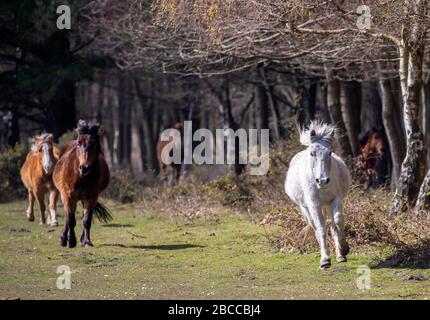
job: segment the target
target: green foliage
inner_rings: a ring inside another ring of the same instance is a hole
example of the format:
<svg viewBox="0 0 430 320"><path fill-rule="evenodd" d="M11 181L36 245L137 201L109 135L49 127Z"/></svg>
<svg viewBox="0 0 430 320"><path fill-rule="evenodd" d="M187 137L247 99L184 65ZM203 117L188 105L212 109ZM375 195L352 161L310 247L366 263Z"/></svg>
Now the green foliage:
<svg viewBox="0 0 430 320"><path fill-rule="evenodd" d="M12 200L18 198L25 198L25 188L22 183L20 177L20 168L24 161L26 154L25 149L22 145L18 145L13 149L8 149L4 151L0 152L0 202L4 202Z"/></svg>
<svg viewBox="0 0 430 320"><path fill-rule="evenodd" d="M64 146L71 141L76 139L76 134L74 131L70 131L62 135L59 139L57 146L59 148L61 148L61 146Z"/></svg>

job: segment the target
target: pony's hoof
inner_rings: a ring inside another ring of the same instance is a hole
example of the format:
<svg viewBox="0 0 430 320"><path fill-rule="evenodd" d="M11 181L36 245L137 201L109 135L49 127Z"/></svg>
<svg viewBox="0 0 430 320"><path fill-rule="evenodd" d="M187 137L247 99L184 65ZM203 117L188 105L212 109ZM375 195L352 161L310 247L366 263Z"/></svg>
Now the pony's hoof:
<svg viewBox="0 0 430 320"><path fill-rule="evenodd" d="M331 267L331 262L329 258L328 260L322 261L320 264L320 269L323 270L327 269Z"/></svg>
<svg viewBox="0 0 430 320"><path fill-rule="evenodd" d="M83 236L81 238L81 246L84 247L93 247L93 243L89 240L85 240Z"/></svg>
<svg viewBox="0 0 430 320"><path fill-rule="evenodd" d="M69 238L68 241L68 247L71 248L75 248L77 244L76 238Z"/></svg>
<svg viewBox="0 0 430 320"><path fill-rule="evenodd" d="M347 258L344 256L340 256L336 258L336 260L338 263L342 263L347 262Z"/></svg>
<svg viewBox="0 0 430 320"><path fill-rule="evenodd" d="M54 221L50 223L50 226L53 227L57 227L59 225L58 221Z"/></svg>
<svg viewBox="0 0 430 320"><path fill-rule="evenodd" d="M94 246L92 242L88 242L84 244L85 249L86 248L93 247Z"/></svg>
<svg viewBox="0 0 430 320"><path fill-rule="evenodd" d="M349 254L350 250L349 246L346 242L341 248L340 252L342 256L345 256Z"/></svg>
<svg viewBox="0 0 430 320"><path fill-rule="evenodd" d="M34 215L29 215L27 214L28 221L33 222L34 222L35 218Z"/></svg>
<svg viewBox="0 0 430 320"><path fill-rule="evenodd" d="M67 238L65 237L60 237L60 245L64 247L68 246L67 245Z"/></svg>

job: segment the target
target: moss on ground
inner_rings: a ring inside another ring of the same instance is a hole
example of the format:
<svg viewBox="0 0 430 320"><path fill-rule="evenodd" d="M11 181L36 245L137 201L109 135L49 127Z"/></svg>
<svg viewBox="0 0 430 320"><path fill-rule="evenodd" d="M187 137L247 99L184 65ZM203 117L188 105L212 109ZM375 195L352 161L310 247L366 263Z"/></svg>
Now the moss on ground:
<svg viewBox="0 0 430 320"><path fill-rule="evenodd" d="M365 255L351 255L347 264L334 264L328 271L319 271L318 266L318 253L303 254L274 252L266 235L281 232L279 226L258 226L247 217L225 212L209 219L199 218L192 223L174 219L152 212L143 212L138 206L110 204L115 218L111 225L94 224L92 234L94 248L61 248L58 240L61 227L51 228L26 221L24 201L0 205L0 298L43 299L167 299L171 298L200 299L381 299L395 298L422 299L430 298L430 271L425 269L393 268L371 268L371 290L360 290L356 288L357 266L371 264L384 253L376 251ZM72 271L72 287L69 291L56 289L57 269L59 265L68 265ZM78 237L82 228L79 220L77 230ZM64 218L60 216L60 224Z"/></svg>

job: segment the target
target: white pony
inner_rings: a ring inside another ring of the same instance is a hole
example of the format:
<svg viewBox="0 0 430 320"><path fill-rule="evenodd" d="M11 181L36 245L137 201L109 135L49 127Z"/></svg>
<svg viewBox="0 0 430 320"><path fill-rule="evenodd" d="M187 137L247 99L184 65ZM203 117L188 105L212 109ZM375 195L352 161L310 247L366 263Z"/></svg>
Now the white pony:
<svg viewBox="0 0 430 320"><path fill-rule="evenodd" d="M300 207L301 211L314 231L319 244L321 254L320 269L329 268L331 264L326 231L326 217L331 219L331 227L336 249L337 262L346 262L346 256L349 252L349 247L345 239L344 226L344 219L342 211L342 201L348 190L351 182L351 178L347 167L342 159L333 152L334 140L336 132L335 126L312 121L308 129L300 132L300 143L308 148L296 154L291 161L285 183L285 190L289 197Z"/></svg>

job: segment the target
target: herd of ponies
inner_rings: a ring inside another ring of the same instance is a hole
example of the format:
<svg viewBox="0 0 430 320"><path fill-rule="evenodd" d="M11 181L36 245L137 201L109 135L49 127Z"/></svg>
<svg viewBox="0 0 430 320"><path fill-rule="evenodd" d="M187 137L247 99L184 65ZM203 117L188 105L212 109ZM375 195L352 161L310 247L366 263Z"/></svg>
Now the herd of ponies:
<svg viewBox="0 0 430 320"><path fill-rule="evenodd" d="M54 135L46 133L33 138L33 144L21 169L21 178L28 192L28 207L26 214L29 221L34 221L34 204L36 200L40 210L40 223L54 227L59 225L56 212L58 200L60 196L65 210L64 226L60 236L60 245L74 248L77 244L75 232L76 220L75 215L78 203L83 203L83 231L79 241L83 247L93 246L90 233L93 216L104 222L112 220L111 212L99 202L99 195L107 188L110 178L109 169L102 150L98 125L80 119L76 131L77 137L58 150L54 145ZM291 161L285 180L285 190L290 199L297 204L305 219L314 231L320 247L320 268L325 269L331 266L330 253L327 241L326 219L331 219L331 229L334 240L337 262L346 262L346 256L349 252L349 247L345 237L342 203L351 182L349 171L343 160L333 152L336 130L335 126L316 121L312 121L307 129L300 131L300 142L307 148L296 154ZM46 218L45 196L49 193L49 210Z"/></svg>

